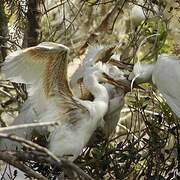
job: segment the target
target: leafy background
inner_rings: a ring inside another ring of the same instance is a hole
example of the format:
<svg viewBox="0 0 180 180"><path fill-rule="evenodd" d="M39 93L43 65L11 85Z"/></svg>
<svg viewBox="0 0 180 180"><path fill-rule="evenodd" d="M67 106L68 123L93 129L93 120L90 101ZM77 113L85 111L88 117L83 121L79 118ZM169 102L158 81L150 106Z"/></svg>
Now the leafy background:
<svg viewBox="0 0 180 180"><path fill-rule="evenodd" d="M121 55L122 62L130 64L130 69L123 72L128 76L134 64L138 59L147 63L156 61L158 54L164 53L173 54L180 57L180 47L179 43L180 37L180 4L178 0L143 0L139 1L131 0L62 0L43 0L39 1L33 0L1 0L0 7L0 43L1 47L0 58L1 62L3 62L7 54L21 48L35 45L43 41L51 41L64 44L71 49L71 60L75 62L83 59L85 51L89 45L98 44L108 45L117 43L119 45L116 53ZM93 146L88 146L75 162L78 166L95 179L146 179L150 180L163 179L177 179L177 172L180 171L180 161L179 122L159 92L152 86L148 84L142 84L143 90L134 90L126 95L125 100L125 105L121 112L121 116L115 132L108 140L100 136L98 142ZM26 89L24 85L12 83L8 81L1 74L0 81L0 123L2 127L6 126L11 123L16 116L22 104L27 97ZM31 168L40 173L49 179L54 179L61 174L62 171L48 164L34 161L27 161L26 164ZM134 7L143 8L143 13L138 14L138 9L133 9Z"/></svg>

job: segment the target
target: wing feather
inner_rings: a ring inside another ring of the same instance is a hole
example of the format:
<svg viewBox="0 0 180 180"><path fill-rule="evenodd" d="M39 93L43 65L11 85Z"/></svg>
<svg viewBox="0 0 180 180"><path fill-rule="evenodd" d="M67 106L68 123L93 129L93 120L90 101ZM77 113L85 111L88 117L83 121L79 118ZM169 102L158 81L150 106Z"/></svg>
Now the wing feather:
<svg viewBox="0 0 180 180"><path fill-rule="evenodd" d="M79 121L90 117L89 112L86 107L82 105L80 101L72 96L71 90L70 90L67 78L68 54L68 48L61 46L61 49L50 49L43 47L49 45L44 43L42 47L34 47L19 51L9 55L6 60L3 66L3 72L6 74L7 78L15 82L19 82L28 84L29 94L28 100L26 102L23 106L20 114L13 124L17 124L30 122L34 122L34 120L43 121L56 121L69 126L72 124L80 125ZM28 132L24 135L24 131L20 132L14 132L21 136L29 135L32 131L30 128Z"/></svg>
<svg viewBox="0 0 180 180"><path fill-rule="evenodd" d="M43 119L46 110L48 113L49 106L49 102L55 101L51 104L57 107L58 111L61 115L70 117L72 112L79 110L80 111L86 111L87 109L83 106L77 100L72 97L72 94L68 84L67 75L68 58L69 49L65 46L60 44L44 42L37 46L14 52L7 56L2 69L8 79L18 83L26 83L28 88L28 95L29 93L28 102L29 106L40 115L40 119ZM53 119L53 115L49 118ZM23 108L27 105L25 105L21 108Z"/></svg>
<svg viewBox="0 0 180 180"><path fill-rule="evenodd" d="M165 55L161 55L158 60L153 71L153 76L152 74L153 82L154 83L165 98L168 104L176 114L179 118L180 116L180 73L180 59L179 61L176 57Z"/></svg>
<svg viewBox="0 0 180 180"><path fill-rule="evenodd" d="M45 59L43 63L43 58L44 57L37 55L41 53L37 51L36 47L31 47L33 48L28 48L23 50L19 50L7 56L4 63L3 62L2 71L5 74L6 78L13 82L19 83L32 84L34 83L41 78L44 67Z"/></svg>
<svg viewBox="0 0 180 180"><path fill-rule="evenodd" d="M71 119L77 119L72 122L74 122L81 119L82 118L75 118L78 117L82 114L84 114L88 113L88 111L86 107L80 103L80 102L77 98L73 97L71 90L69 86L67 73L68 63L68 53L65 49L65 51L61 51L57 56L52 59L49 60L46 66L45 71L45 75L44 84L46 95L48 96L49 100L47 104L48 104L48 108L50 107L54 107L50 109L52 112L47 114L47 113L42 117L42 121L48 121L52 119L59 122L68 121L72 121Z"/></svg>

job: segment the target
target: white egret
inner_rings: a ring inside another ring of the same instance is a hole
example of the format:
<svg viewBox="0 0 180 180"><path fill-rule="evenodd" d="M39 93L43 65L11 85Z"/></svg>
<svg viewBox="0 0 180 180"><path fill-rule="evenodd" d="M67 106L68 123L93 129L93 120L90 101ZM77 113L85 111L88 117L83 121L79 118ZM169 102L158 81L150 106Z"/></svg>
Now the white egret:
<svg viewBox="0 0 180 180"><path fill-rule="evenodd" d="M84 74L83 73L83 69L92 66L96 67L100 70L98 71L103 71L114 79L117 80L125 80L124 74L116 67L109 63L104 63L109 60L115 47L116 46L112 46L106 47L102 46L95 45L97 46L93 46L88 49L87 54L83 60L82 63L72 76L70 80L70 84L75 96L77 96L80 98L85 98L84 95L88 94L87 93L83 91L82 85L79 85L79 78L83 78ZM110 97L108 110L105 116L104 117L105 122L104 127L100 127L103 131L103 135L104 133L107 139L112 133L115 129L120 117L120 112L124 104L124 98L126 91L122 88L120 88L106 83L104 85L106 88ZM89 96L86 97L89 98ZM104 62L103 64L101 63Z"/></svg>
<svg viewBox="0 0 180 180"><path fill-rule="evenodd" d="M80 85L79 87L79 80L83 78L84 74L82 73L86 71L83 70L86 69L89 67L93 66L99 62L105 62L111 57L112 53L113 49L114 51L115 46L105 47L101 45L97 45L89 48L88 49L87 53L85 57L82 61L82 62L73 74L71 75L70 80L70 84L72 91L74 94L76 96L80 98L82 95L82 90ZM100 67L104 67L103 70L101 69L100 71L103 71L107 73L105 69L105 66L102 66L102 63L99 64Z"/></svg>
<svg viewBox="0 0 180 180"><path fill-rule="evenodd" d="M84 100L71 96L64 96L64 92L62 92L62 88L60 88L55 96L56 99L52 98L52 102L51 102L49 111L46 112L40 121L48 121L52 119L60 123L60 125L56 129L51 132L50 139L50 143L49 147L52 152L59 156L67 156L69 160L73 160L77 157L88 142L91 136L98 126L103 123L103 118L108 108L109 98L108 93L105 87L98 82L99 76L100 76L99 71L95 71L92 69L87 69L86 72L89 73L87 76L85 74L83 81L87 89L92 93L94 97L93 101ZM60 114L59 116L61 109L66 112Z"/></svg>
<svg viewBox="0 0 180 180"><path fill-rule="evenodd" d="M36 122L38 121L42 113L44 113L46 106L46 101L48 97L47 94L47 90L45 90L44 77L45 79L45 70L49 63L55 59L60 58L61 60L61 57L66 50L67 53L70 49L60 44L53 43L49 42L43 42L36 46L16 51L7 56L4 63L3 62L2 72L5 74L6 78L13 82L20 83L25 83L27 86L28 98L23 105L18 116L11 125L15 125ZM14 133L19 136L29 139L31 138L31 134L33 129L30 128L26 129L20 129L9 132L10 133ZM4 140L0 140L0 149L12 148L16 150L17 143L13 143L12 141Z"/></svg>
<svg viewBox="0 0 180 180"><path fill-rule="evenodd" d="M166 54L161 54L158 58L156 63L152 64L144 64L139 62L135 64L132 72L129 76L129 80L135 80L136 83L143 83L148 82L152 83L158 88L160 92L166 100L168 105L169 105L174 113L180 118L180 77L180 70L179 72L180 66L180 59L177 58Z"/></svg>
<svg viewBox="0 0 180 180"><path fill-rule="evenodd" d="M37 46L16 52L8 56L4 64L3 70L7 77L9 79L15 82L24 83L28 85L28 91L29 95L28 99L25 103L25 107L17 119L16 118L14 124L26 123L40 121L42 122L47 121L55 121L59 122L59 126L50 130L51 132L49 140L49 147L52 152L59 156L66 156L70 155L69 159L74 161L88 141L92 134L99 124L103 123L103 117L107 110L109 102L109 96L105 87L99 83L99 80L104 80L114 84L116 82L106 76L96 67L87 66L83 71L84 76L83 80L84 84L88 90L94 97L94 101L82 100L74 96L73 95L69 86L67 76L68 56L69 48L60 44L45 42ZM31 136L31 129L29 132L25 131L21 132L14 132L21 136Z"/></svg>

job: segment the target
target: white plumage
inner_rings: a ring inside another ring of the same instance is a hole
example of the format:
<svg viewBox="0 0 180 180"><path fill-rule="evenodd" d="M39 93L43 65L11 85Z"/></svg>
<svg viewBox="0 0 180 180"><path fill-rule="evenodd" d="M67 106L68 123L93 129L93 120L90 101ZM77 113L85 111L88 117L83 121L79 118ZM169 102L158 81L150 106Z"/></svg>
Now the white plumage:
<svg viewBox="0 0 180 180"><path fill-rule="evenodd" d="M81 88L78 83L78 80L84 76L83 72L85 72L84 69L92 66L98 68L100 72L101 71L105 72L107 74L115 80L125 80L124 73L121 71L115 66L109 63L104 63L107 61L103 60L108 56L105 56L107 53L111 55L113 50L114 50L115 46L110 46L105 47L101 45L97 45L89 48L85 57L82 63L72 76L70 80L70 84L75 96L80 97L81 97ZM109 105L108 110L104 117L105 122L103 127L100 128L102 129L107 139L110 136L115 129L120 117L120 112L124 105L124 101L125 91L122 89L108 83L105 83L104 86L107 90L109 95L110 100L109 101Z"/></svg>
<svg viewBox="0 0 180 180"><path fill-rule="evenodd" d="M8 79L14 82L27 84L28 98L22 108L19 115L15 120L13 124L17 124L37 122L54 121L58 122L59 126L49 129L50 133L49 140L49 149L58 156L60 157L64 156L73 161L80 153L97 127L102 125L104 123L103 118L108 109L109 99L108 89L98 82L106 80L105 81L114 85L115 81L109 79L102 73L106 70L100 67L104 66L100 62L93 66L92 61L97 62L103 53L102 48L97 47L97 52L94 57L93 52L86 56L86 62L81 69L81 75L83 75L83 82L88 91L93 95L94 99L93 101L85 100L80 99L78 96L74 96L70 88L67 76L68 58L69 48L63 45L49 42L44 42L36 46L18 51L9 55L5 61L2 69ZM27 130L20 130L9 132L30 139L31 135L32 129ZM12 148L14 149L16 144L12 146L12 144L7 141L1 141L1 149L5 147ZM110 107L112 113L113 106Z"/></svg>
<svg viewBox="0 0 180 180"><path fill-rule="evenodd" d="M102 85L98 83L99 76L96 71L92 70L87 71L88 75L84 77L84 83L88 89L95 97L92 102L87 100L81 100L78 98L73 97L73 98L70 102L70 106L75 109L69 111L63 116L58 115L59 111L59 107L62 107L62 100L56 100L58 105L54 105L54 100L51 111L56 111L56 113L52 113L48 116L44 115L46 121L47 118L50 119L57 120L61 125L54 130L50 136L50 145L49 147L52 152L59 156L64 156L72 155L67 159L73 160L77 157L88 142L91 136L96 129L99 125L99 124L103 123L103 118L108 108L109 97L106 88ZM67 99L66 106L68 102Z"/></svg>
<svg viewBox="0 0 180 180"><path fill-rule="evenodd" d="M68 52L68 50L65 46L52 43L48 43L44 42L34 47L28 48L14 52L7 56L4 63L3 62L2 71L6 76L7 79L13 82L20 83L25 83L27 86L28 98L23 105L18 116L11 125L25 124L28 123L38 122L41 115L45 110L47 98L45 94L43 82L45 67L48 61L52 58L53 54L57 54L60 50L65 48ZM31 138L31 134L33 129L30 128L26 129L20 129L9 132L10 133L14 133L19 136L29 139ZM19 144L11 141L5 140L1 140L0 149L5 149L7 148L16 149ZM56 51L51 52L54 46Z"/></svg>
<svg viewBox="0 0 180 180"><path fill-rule="evenodd" d="M177 58L166 54L161 54L158 58L156 63L152 64L144 64L139 62L134 65L134 68L132 73L130 74L129 78L131 81L134 77L136 83L152 82L159 90L166 100L168 104L177 116L180 118L180 59Z"/></svg>

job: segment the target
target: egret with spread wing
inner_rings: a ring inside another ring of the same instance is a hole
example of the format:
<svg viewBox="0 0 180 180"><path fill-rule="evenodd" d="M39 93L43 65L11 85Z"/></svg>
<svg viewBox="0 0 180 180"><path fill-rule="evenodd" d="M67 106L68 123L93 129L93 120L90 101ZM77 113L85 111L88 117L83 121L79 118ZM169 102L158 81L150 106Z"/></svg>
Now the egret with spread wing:
<svg viewBox="0 0 180 180"><path fill-rule="evenodd" d="M106 75L105 75L95 67L88 67L83 70L84 77L83 80L84 84L88 90L94 97L94 101L84 100L74 97L69 86L67 76L68 56L69 48L59 44L46 42L34 47L19 51L8 56L4 64L3 70L6 74L7 78L15 82L27 84L29 96L25 104L28 108L21 112L17 119L15 120L15 124L26 123L37 121L56 121L60 124L55 128L49 129L50 133L49 142L49 147L52 152L59 156L66 156L68 159L73 160L78 156L99 124L103 123L103 117L107 110L109 102L109 96L105 87L98 82L104 80L110 83L116 83ZM23 131L23 133L16 131L17 135L23 136L30 136L31 132Z"/></svg>
<svg viewBox="0 0 180 180"><path fill-rule="evenodd" d="M92 93L94 97L94 101L82 100L73 96L69 94L64 94L66 93L60 86L57 92L55 90L54 95L50 100L51 102L49 103L50 107L49 111L46 112L40 121L47 121L52 120L58 121L60 125L53 129L49 138L50 143L49 147L52 152L61 157L64 156L69 158L67 159L74 160L79 155L82 150L86 145L88 143L89 139L100 123L103 123L103 117L108 109L109 97L106 88L98 82L100 80L104 78L102 74L92 68L85 70L89 74L84 77L83 81L87 89Z"/></svg>
<svg viewBox="0 0 180 180"><path fill-rule="evenodd" d="M134 65L133 72L129 75L129 79L131 80L135 80L136 83L143 83L148 82L152 83L158 88L160 92L166 100L168 105L169 105L174 113L180 118L180 70L179 72L180 66L180 59L177 58L166 54L161 54L158 58L156 63L152 64L144 64L139 62Z"/></svg>
<svg viewBox="0 0 180 180"><path fill-rule="evenodd" d="M28 98L23 105L18 116L14 121L12 125L28 124L34 122L34 123L39 121L39 119L47 108L46 105L51 88L45 88L44 78L45 76L45 70L50 62L58 57L59 61L65 57L70 49L62 45L48 42L45 42L33 47L22 50L19 50L7 56L2 68L3 73L5 74L7 79L11 80L12 82L21 83L25 83L27 86ZM17 150L17 148L21 148L21 146L15 142L4 139L0 139L0 150ZM33 129L28 128L24 129L19 129L11 131L7 131L7 133L14 134L18 136L23 137L27 139L31 139L32 131ZM3 177L8 179L10 178L9 173L12 177L12 173L17 169L13 167L8 167L8 170L6 164L5 169L7 169L5 175L3 170L1 170L0 174L3 174ZM17 171L16 177L20 179L24 179L26 178L23 172Z"/></svg>
<svg viewBox="0 0 180 180"><path fill-rule="evenodd" d="M42 115L41 121L49 121L53 120L59 122L60 125L54 129L52 129L49 140L49 147L52 152L61 157L64 156L73 161L77 157L88 142L93 133L99 125L104 123L103 118L106 113L108 109L109 100L109 96L107 90L99 81L105 81L112 84L117 83L110 78L104 74L102 70L101 72L97 66L90 66L84 67L83 72L83 82L88 91L92 94L94 98L93 101L83 100L73 95L68 85L67 72L68 62L66 58L60 60L62 61L57 61L57 63L53 63L48 65L46 70L47 76L45 87L54 87L49 95L48 111ZM58 69L61 69L61 72L59 73ZM66 84L66 86L63 85Z"/></svg>
<svg viewBox="0 0 180 180"><path fill-rule="evenodd" d="M45 86L45 77L49 75L45 74L46 66L49 66L50 62L54 62L54 58L60 60L66 55L70 49L63 45L50 42L43 42L36 46L28 48L14 52L7 56L2 68L2 72L5 74L6 78L13 82L20 83L25 83L27 86L28 98L23 105L18 116L11 125L27 124L28 123L38 122L40 118L46 109L47 108L46 103L47 105L48 96L51 86ZM14 133L19 136L24 137L31 140L31 134L33 129L29 128L27 129L20 129L9 132L10 134ZM16 149L18 144L16 143L10 142L7 140L0 140L0 149L5 149L7 148Z"/></svg>
<svg viewBox="0 0 180 180"><path fill-rule="evenodd" d="M63 45L50 42L43 42L36 46L24 49L25 50L19 50L7 56L5 61L3 64L2 71L5 75L7 79L13 82L19 83L23 83L27 85L28 96L29 96L27 101L28 102L24 103L30 106L33 106L38 115L40 113L44 110L44 104L46 104L46 99L48 98L48 94L51 89L49 84L48 88L45 83L47 78L48 82L49 81L51 80L46 77L49 74L45 73L47 68L48 68L51 63L55 62L56 59L61 60L65 55L66 57L69 50L69 48Z"/></svg>

